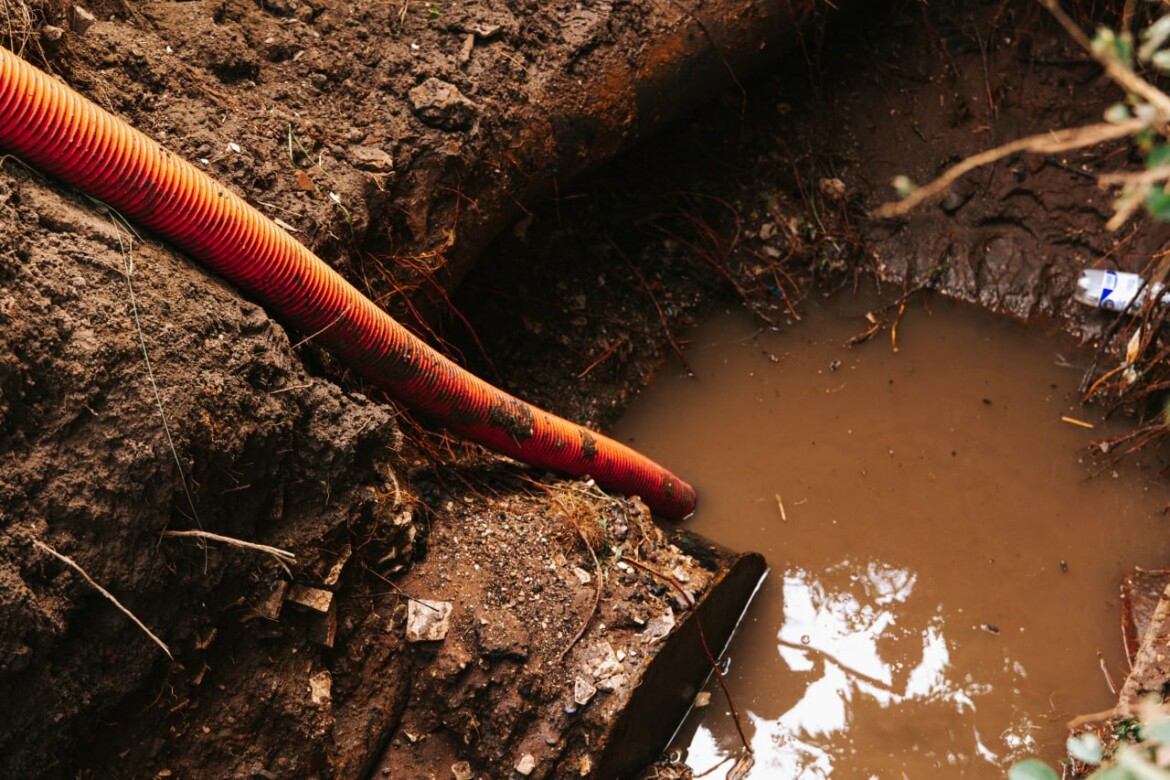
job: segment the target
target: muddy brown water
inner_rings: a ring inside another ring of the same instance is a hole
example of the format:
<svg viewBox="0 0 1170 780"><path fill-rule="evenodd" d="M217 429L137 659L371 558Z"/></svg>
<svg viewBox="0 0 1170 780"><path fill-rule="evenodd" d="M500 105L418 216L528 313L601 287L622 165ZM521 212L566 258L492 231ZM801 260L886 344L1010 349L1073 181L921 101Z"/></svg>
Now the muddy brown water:
<svg viewBox="0 0 1170 780"><path fill-rule="evenodd" d="M693 335L687 354L696 377L667 368L617 426L614 433L696 481L702 504L688 527L728 546L764 552L772 569L730 650L728 680L757 760L750 777L911 777L935 776L1000 777L1012 761L1031 754L1058 761L1068 718L1112 706L1097 647L1119 684L1124 674L1117 599L1119 577L1133 565L1156 567L1170 563L1167 505L1170 489L1153 461L1107 466L1085 454L1091 439L1122 428L1074 402L1081 371L1069 363L1056 340L984 312L941 300L906 311L894 352L888 333L851 350L841 344L866 325L859 317L873 302L846 299L813 305L801 325L783 333L762 332L742 313L719 313ZM710 705L695 709L674 742L689 765L701 772L739 751L739 740L724 697L712 683ZM1063 415L1093 423L1092 431L1061 421Z"/></svg>

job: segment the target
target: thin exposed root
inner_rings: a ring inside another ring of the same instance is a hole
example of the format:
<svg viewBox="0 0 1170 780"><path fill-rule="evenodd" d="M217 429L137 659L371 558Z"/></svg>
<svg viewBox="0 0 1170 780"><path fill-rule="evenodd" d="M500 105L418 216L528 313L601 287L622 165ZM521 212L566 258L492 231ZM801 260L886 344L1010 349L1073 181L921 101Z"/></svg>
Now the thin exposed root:
<svg viewBox="0 0 1170 780"><path fill-rule="evenodd" d="M282 549L263 544L256 543L201 530L167 530L162 533L162 537L195 538L216 541L233 546L267 553L282 561L289 563L296 563L296 556L292 552Z"/></svg>
<svg viewBox="0 0 1170 780"><path fill-rule="evenodd" d="M1074 730L1090 724L1094 724L1102 722L1119 714L1117 706L1109 709L1097 712L1084 714L1069 720L1066 726L1069 731Z"/></svg>
<svg viewBox="0 0 1170 780"><path fill-rule="evenodd" d="M135 623L153 642L159 646L170 659L175 660L167 645L127 608L123 605L107 590L100 585L76 562L71 558L59 552L49 545L37 539L32 539L34 545L55 557L72 568L82 576L90 586L96 590Z"/></svg>
<svg viewBox="0 0 1170 780"><path fill-rule="evenodd" d="M574 636L557 657L557 664L561 663L564 658L583 636L591 623L597 612L600 602L604 586L603 574L600 562L593 547L576 521L567 511L566 515L582 542L590 554L594 564L596 587L593 602L588 615Z"/></svg>
<svg viewBox="0 0 1170 780"><path fill-rule="evenodd" d="M741 723L738 709L728 687L722 670L716 658L710 649L696 607L696 603L693 598L673 576L662 572L634 558L624 558L625 562L634 566L671 585L680 595L692 611L692 618L695 624L702 648L708 660L728 702L732 716L742 743L748 754L755 754L746 736Z"/></svg>

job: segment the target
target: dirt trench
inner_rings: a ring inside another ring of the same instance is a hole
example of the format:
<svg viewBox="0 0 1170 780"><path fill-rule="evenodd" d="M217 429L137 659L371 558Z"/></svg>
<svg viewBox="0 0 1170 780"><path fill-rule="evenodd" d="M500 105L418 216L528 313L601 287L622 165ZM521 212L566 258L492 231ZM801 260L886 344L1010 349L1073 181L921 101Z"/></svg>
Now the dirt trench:
<svg viewBox="0 0 1170 780"><path fill-rule="evenodd" d="M105 208L5 158L0 181L0 460L0 697L23 703L0 719L0 776L362 776L410 765L422 773L551 774L636 770L658 747L610 750L611 736L629 728L622 715L653 659L727 579L749 593L763 562L665 537L639 505L602 496L586 482L551 488L460 443L430 436L383 398L372 398L305 334L289 333L259 308ZM717 6L459 4L287 2L96 4L84 10L60 3L4 0L4 43L226 182L387 306L422 327L486 242L530 202L698 103L706 91L769 58L812 7L801 3L780 16L760 2L726 13ZM423 601L453 603L446 640L413 636L406 624ZM170 532L212 533L291 552L296 563L270 553ZM102 584L167 646L162 650L89 583ZM602 575L593 552L644 561ZM711 618L714 636L728 631L737 608L724 603Z"/></svg>
<svg viewBox="0 0 1170 780"><path fill-rule="evenodd" d="M330 357L149 237L135 238L103 209L7 160L0 186L0 572L0 699L26 703L0 720L0 775L181 776L477 776L595 773L625 679L662 645L651 631L689 608L668 582L636 568L610 570L596 618L594 550L631 550L702 596L719 566L700 549L652 528L638 505L599 496L584 482L537 488L531 475L423 429L384 400L371 398ZM933 287L991 308L1092 333L1102 320L1068 304L1077 269L1102 258L1136 268L1167 241L1160 228L1110 236L1100 230L1110 208L1090 178L1118 149L1059 159L1010 159L961 183L949 199L897 224L866 219L900 172L924 181L950 162L1018 134L1095 119L1118 95L1033 4L894 4L880 16L826 34L816 21L791 43L794 54L753 83L744 79L668 135L574 187L571 177L688 108L629 91L631 71L686 62L634 41L717 38L701 13L632 4L560 6L265 2L97 4L90 28L54 4L6 3L9 44L227 182L390 308L419 322L486 375L555 411L595 425L611 421L713 300L741 297L775 325L797 320L800 297L821 286L877 278L898 287L944 265ZM405 625L416 599L454 602L471 593L483 612L457 611L442 645L407 642ZM174 663L67 567L34 548L36 538L73 557L171 646ZM165 529L202 529L294 551L292 575L270 554L161 536ZM601 73L615 88L600 112L571 87ZM700 59L700 75L755 62L756 48L726 46L750 60ZM593 709L573 721L576 677L587 671ZM542 100L570 106L551 127Z"/></svg>

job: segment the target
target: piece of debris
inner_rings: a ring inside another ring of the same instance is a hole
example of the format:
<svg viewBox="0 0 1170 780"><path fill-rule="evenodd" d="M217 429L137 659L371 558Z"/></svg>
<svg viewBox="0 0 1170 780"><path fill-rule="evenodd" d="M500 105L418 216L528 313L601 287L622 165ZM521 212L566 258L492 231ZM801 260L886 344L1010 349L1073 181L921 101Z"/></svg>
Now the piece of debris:
<svg viewBox="0 0 1170 780"><path fill-rule="evenodd" d="M572 572L579 582L583 585L590 583L592 579L592 575L591 575L581 567L573 567Z"/></svg>
<svg viewBox="0 0 1170 780"><path fill-rule="evenodd" d="M323 670L309 678L309 689L311 702L315 705L320 706L331 703L331 694L332 678L329 670Z"/></svg>
<svg viewBox="0 0 1170 780"><path fill-rule="evenodd" d="M333 593L325 589L299 584L293 584L289 589L286 600L292 603L323 614L328 612L333 600Z"/></svg>
<svg viewBox="0 0 1170 780"><path fill-rule="evenodd" d="M709 691L702 691L696 695L694 702L694 708L702 708L710 705L711 695Z"/></svg>
<svg viewBox="0 0 1170 780"><path fill-rule="evenodd" d="M406 633L406 638L408 642L442 641L447 635L453 606L451 602L411 599L408 603Z"/></svg>
<svg viewBox="0 0 1170 780"><path fill-rule="evenodd" d="M465 37L459 53L457 57L457 62L461 65L465 64L470 60L472 52L474 48L475 40L474 34L468 33Z"/></svg>
<svg viewBox="0 0 1170 780"><path fill-rule="evenodd" d="M1151 693L1161 696L1162 687L1168 676L1167 669L1170 664L1170 656L1165 652L1166 642L1165 637L1170 635L1170 585L1162 593L1153 611L1149 616L1146 630L1140 637L1141 644L1134 658L1134 662L1119 695L1118 712L1124 715L1130 715L1138 711L1142 701Z"/></svg>
<svg viewBox="0 0 1170 780"><path fill-rule="evenodd" d="M594 696L597 692L597 688L587 679L583 676L579 675L575 678L573 699L576 704L580 706L585 706Z"/></svg>
<svg viewBox="0 0 1170 780"><path fill-rule="evenodd" d="M472 780L473 774L471 767L468 761L461 761L451 765L451 772L453 780Z"/></svg>
<svg viewBox="0 0 1170 780"><path fill-rule="evenodd" d="M990 624L981 624L980 629L988 633L993 634L999 634L1000 630L997 626Z"/></svg>
<svg viewBox="0 0 1170 780"><path fill-rule="evenodd" d="M845 183L839 178L833 177L831 178L822 178L818 180L818 190L826 199L839 201L845 198L847 190Z"/></svg>
<svg viewBox="0 0 1170 780"><path fill-rule="evenodd" d="M608 641L602 640L588 649L580 668L596 680L600 680L623 671L623 667L617 657L613 647Z"/></svg>
<svg viewBox="0 0 1170 780"><path fill-rule="evenodd" d="M79 35L84 35L96 22L96 17L86 9L78 5L73 5L69 15L69 21L71 29Z"/></svg>
<svg viewBox="0 0 1170 780"><path fill-rule="evenodd" d="M64 35L65 31L63 28L56 26L47 24L42 27L41 32L44 39L49 42L54 42L60 40Z"/></svg>
<svg viewBox="0 0 1170 780"><path fill-rule="evenodd" d="M524 754L515 765L515 770L520 774L524 776L530 776L536 767L536 761L532 754Z"/></svg>
<svg viewBox="0 0 1170 780"><path fill-rule="evenodd" d="M754 758L752 754L744 752L733 766L726 776L726 780L742 780L747 777L754 765Z"/></svg>
<svg viewBox="0 0 1170 780"><path fill-rule="evenodd" d="M1121 619L1123 642L1127 658L1131 667L1136 659L1136 655L1149 627L1150 620L1170 582L1170 570L1166 569L1149 570L1137 566L1133 571L1123 577L1120 589L1121 605Z"/></svg>
<svg viewBox="0 0 1170 780"><path fill-rule="evenodd" d="M323 579L323 583L327 586L331 587L337 584L340 578L342 571L352 554L352 548L349 544L345 544L339 554L337 559Z"/></svg>
<svg viewBox="0 0 1170 780"><path fill-rule="evenodd" d="M268 595L256 607L256 612L262 617L274 621L278 619L290 584L284 580L275 580L272 584Z"/></svg>
<svg viewBox="0 0 1170 780"><path fill-rule="evenodd" d="M648 644L656 642L668 635L673 629L676 623L673 611L668 605L666 610L661 614L650 619L641 634L642 641Z"/></svg>
<svg viewBox="0 0 1170 780"><path fill-rule="evenodd" d="M386 173L392 171L394 167L393 157L381 148L370 146L355 146L348 151L355 167L361 170L376 173Z"/></svg>
<svg viewBox="0 0 1170 780"><path fill-rule="evenodd" d="M1095 426L1092 423L1067 416L1062 415L1060 419L1062 422L1084 428L1089 429L1094 429Z"/></svg>
<svg viewBox="0 0 1170 780"><path fill-rule="evenodd" d="M468 26L466 29L480 39L486 41L490 40L498 35L502 29L502 25L498 24L482 22L478 22Z"/></svg>
<svg viewBox="0 0 1170 780"><path fill-rule="evenodd" d="M476 105L462 94L456 86L436 78L432 77L410 90L409 96L413 109L421 121L428 125L449 131L465 129L469 127L477 109Z"/></svg>

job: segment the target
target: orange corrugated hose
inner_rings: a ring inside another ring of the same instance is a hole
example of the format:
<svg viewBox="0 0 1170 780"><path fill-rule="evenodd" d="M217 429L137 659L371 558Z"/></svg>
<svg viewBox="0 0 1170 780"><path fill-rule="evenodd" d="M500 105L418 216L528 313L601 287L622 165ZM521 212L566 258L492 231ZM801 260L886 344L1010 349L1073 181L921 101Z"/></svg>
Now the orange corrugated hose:
<svg viewBox="0 0 1170 780"><path fill-rule="evenodd" d="M678 519L691 513L696 498L693 488L653 461L619 443L521 401L465 371L419 340L287 233L227 189L125 123L0 46L0 147L105 202L183 249L255 297L298 331L309 333L357 371L407 405L434 416L442 424L472 440L534 466L578 476L590 475L606 490L641 497L656 515Z"/></svg>

